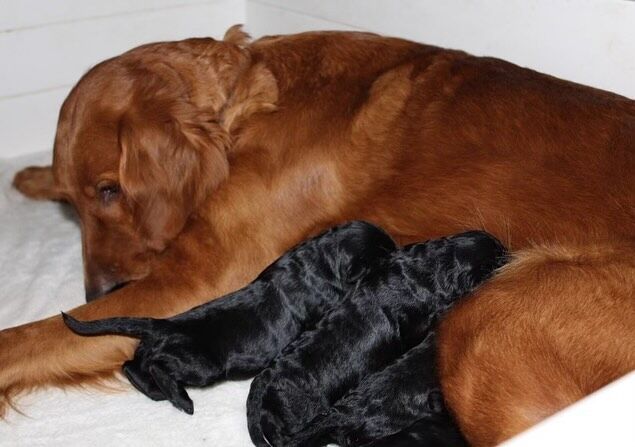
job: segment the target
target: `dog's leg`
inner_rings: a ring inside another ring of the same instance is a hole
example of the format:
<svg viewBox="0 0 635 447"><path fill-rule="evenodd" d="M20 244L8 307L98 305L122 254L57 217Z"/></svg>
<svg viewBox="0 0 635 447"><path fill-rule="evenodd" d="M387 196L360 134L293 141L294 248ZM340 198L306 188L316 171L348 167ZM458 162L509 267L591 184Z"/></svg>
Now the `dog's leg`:
<svg viewBox="0 0 635 447"><path fill-rule="evenodd" d="M261 257L253 257L254 246L228 245L221 239L215 240L213 255L201 262L200 254L209 247L209 230L198 233L192 232L169 248L149 276L89 303L68 312L80 320L91 320L117 316L169 317L184 311L198 304L236 289L245 284L231 272L237 272L254 277L271 259L270 253L263 252ZM0 331L0 414L17 395L39 387L87 384L109 378L134 351L136 342L133 338L116 336L100 337L81 337L68 330L60 315ZM248 266L243 261L247 256L244 252L249 250L252 261ZM186 274L191 276L184 277L183 265L188 266Z"/></svg>
<svg viewBox="0 0 635 447"><path fill-rule="evenodd" d="M202 305L167 320L120 318L82 322L65 315L65 322L76 332L83 335L113 334L140 337L141 342L132 362L127 362L123 371L137 388L155 400L165 397L178 407L189 413L193 411L183 386L207 386L219 380L247 377L260 371L287 345L307 327L313 326L326 310L341 299L367 267L397 249L391 238L380 229L364 222L353 222L332 229L295 247L271 265L246 287L229 295Z"/></svg>
<svg viewBox="0 0 635 447"><path fill-rule="evenodd" d="M631 240L615 243L599 243L577 246L536 247L516 253L515 259L497 276L452 310L439 326L439 376L446 401L471 446L497 445L635 368L635 246Z"/></svg>
<svg viewBox="0 0 635 447"><path fill-rule="evenodd" d="M6 407L20 393L44 386L65 386L97 382L111 376L132 353L137 342L131 338L114 336L89 338L77 336L65 326L60 315L20 326L0 331L0 414ZM186 309L201 301L201 293L191 289L182 300L174 300L175 294L184 291L158 285L162 278L153 277L135 283L92 302L71 310L71 314L82 319L96 319L119 315L152 315L157 317L168 316ZM162 276L174 280L174 284L180 284L177 278ZM218 284L220 291L226 284Z"/></svg>

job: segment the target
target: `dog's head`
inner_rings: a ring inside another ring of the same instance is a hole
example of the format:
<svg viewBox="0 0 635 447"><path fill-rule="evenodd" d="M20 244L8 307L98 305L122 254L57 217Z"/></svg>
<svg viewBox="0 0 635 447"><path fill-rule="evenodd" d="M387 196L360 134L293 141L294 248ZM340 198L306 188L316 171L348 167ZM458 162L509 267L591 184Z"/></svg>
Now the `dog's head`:
<svg viewBox="0 0 635 447"><path fill-rule="evenodd" d="M247 36L237 27L232 27L222 42L207 38L146 45L104 62L91 69L72 90L61 109L56 136L52 169L42 168L18 174L15 183L20 190L33 197L67 200L77 211L81 224L87 300L150 274L152 262L183 230L189 220L230 173L227 155L231 145L232 133L246 116L258 111L273 109L277 94L275 79L263 65L253 63L247 43Z"/></svg>

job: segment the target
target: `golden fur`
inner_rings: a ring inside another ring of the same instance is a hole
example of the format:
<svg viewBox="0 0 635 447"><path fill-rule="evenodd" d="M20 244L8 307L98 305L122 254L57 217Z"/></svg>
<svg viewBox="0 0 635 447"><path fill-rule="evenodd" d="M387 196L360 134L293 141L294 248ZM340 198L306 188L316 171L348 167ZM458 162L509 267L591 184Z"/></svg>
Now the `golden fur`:
<svg viewBox="0 0 635 447"><path fill-rule="evenodd" d="M604 386L635 368L635 244L626 242L572 246L539 246L519 252L514 261L502 269L501 273L456 307L442 324L439 333L441 378L445 395L471 445L478 446L496 445L508 438Z"/></svg>

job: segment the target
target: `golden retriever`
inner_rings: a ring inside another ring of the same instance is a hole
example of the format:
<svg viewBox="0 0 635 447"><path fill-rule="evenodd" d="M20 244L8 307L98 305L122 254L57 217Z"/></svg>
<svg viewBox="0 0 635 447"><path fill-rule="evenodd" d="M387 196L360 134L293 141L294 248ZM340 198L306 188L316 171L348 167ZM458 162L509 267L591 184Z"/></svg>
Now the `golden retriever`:
<svg viewBox="0 0 635 447"><path fill-rule="evenodd" d="M61 108L52 167L28 168L16 175L15 186L29 197L68 201L80 217L88 303L70 312L83 321L122 315L166 317L240 287L293 244L332 225L352 219L364 219L385 227L400 242L418 241L476 228L488 230L516 249L519 263L447 318L441 347L442 375L446 397L468 439L477 446L498 442L624 372L633 366L633 357L611 350L596 378L554 400L532 381L516 380L535 364L519 360L525 355L515 326L507 321L522 317L523 328L539 321L553 329L547 342L535 331L529 348L542 352L545 343L560 343L565 353L587 335L575 320L601 326L607 339L622 340L633 353L633 236L635 228L635 102L624 97L563 81L503 61L365 33L325 32L269 37L251 42L239 27L232 27L222 42L207 38L144 45L95 66L75 86ZM110 376L131 353L136 343L128 337L76 337L57 316L0 332L0 389L5 402L34 387L82 384ZM532 405L499 419L501 400L517 398ZM535 360L545 374L560 366L554 351ZM574 370L590 361L593 351L580 351ZM478 405L473 403L491 391L493 380L500 391ZM604 302L614 303L617 311L603 314ZM499 369L480 367L495 358ZM562 302L567 311L547 310L552 309ZM530 248L536 244L546 244L553 248ZM544 320L535 307L549 313ZM515 395L502 392L513 386Z"/></svg>

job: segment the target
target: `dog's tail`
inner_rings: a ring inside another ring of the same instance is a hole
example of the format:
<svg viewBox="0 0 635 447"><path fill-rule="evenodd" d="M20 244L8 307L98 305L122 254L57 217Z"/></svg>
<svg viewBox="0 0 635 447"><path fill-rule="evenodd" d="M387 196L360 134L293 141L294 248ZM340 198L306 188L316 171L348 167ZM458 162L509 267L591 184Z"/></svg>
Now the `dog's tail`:
<svg viewBox="0 0 635 447"><path fill-rule="evenodd" d="M74 332L80 335L124 335L139 338L149 335L155 332L157 324L160 320L148 318L119 317L89 321L80 321L67 314L62 311L62 317L66 325Z"/></svg>

